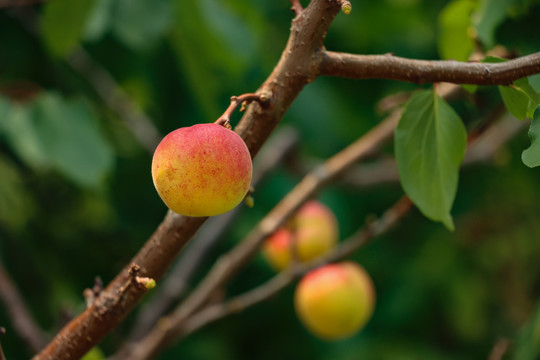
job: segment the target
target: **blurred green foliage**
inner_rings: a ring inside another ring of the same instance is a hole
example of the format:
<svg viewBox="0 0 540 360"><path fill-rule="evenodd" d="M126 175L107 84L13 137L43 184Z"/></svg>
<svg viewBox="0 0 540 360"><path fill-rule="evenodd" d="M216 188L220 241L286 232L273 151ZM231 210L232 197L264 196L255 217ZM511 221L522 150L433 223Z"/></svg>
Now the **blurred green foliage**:
<svg viewBox="0 0 540 360"><path fill-rule="evenodd" d="M231 95L255 91L273 68L287 40L292 15L288 1L238 0L54 0L28 7L2 8L0 14L0 257L22 293L38 323L53 335L67 319L84 308L82 293L100 275L106 284L130 259L159 224L166 210L155 192L150 176L151 155L142 147L119 116L101 102L87 79L93 75L72 69L68 58L81 46L151 118L162 135L181 126L215 120L227 106ZM499 337L513 340L507 359L539 359L538 310L540 287L539 170L524 167L519 154L529 143L525 131L496 154L495 161L462 172L452 213L456 231L450 232L414 211L397 228L353 256L372 274L379 298L374 316L366 329L351 339L333 343L319 341L301 327L292 308L292 286L273 299L203 329L163 353L159 359L399 359L485 359ZM467 58L475 31L487 50L498 43L521 55L540 50L540 37L535 29L540 11L538 0L383 0L379 1L357 0L350 15L338 14L325 42L328 49L358 53L386 53L422 59ZM383 118L376 105L385 95L417 89L415 85L383 80L356 81L326 78L307 85L282 121L301 132L300 159L325 158L344 148ZM319 198L334 210L340 222L343 240L361 226L367 217L382 212L403 194L399 184L386 184L363 190L338 184L330 185ZM300 178L285 166L275 169L255 193L255 208L245 210L202 265L197 278L201 278L219 254L235 245ZM474 102L464 98L451 103L470 130L481 123L502 99L490 88L478 88ZM273 276L272 270L259 257L227 288L230 294L238 294ZM8 360L32 356L14 331L4 308L0 308L0 324L9 331L1 341ZM94 359L111 354L129 331L132 316L93 352ZM539 80L530 82L537 92ZM472 19L461 17L472 11Z"/></svg>

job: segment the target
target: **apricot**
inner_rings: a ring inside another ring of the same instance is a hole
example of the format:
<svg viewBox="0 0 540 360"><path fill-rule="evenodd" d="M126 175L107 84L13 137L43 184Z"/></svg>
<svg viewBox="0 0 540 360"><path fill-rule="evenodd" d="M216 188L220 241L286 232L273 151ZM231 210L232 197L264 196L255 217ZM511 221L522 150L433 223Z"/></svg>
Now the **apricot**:
<svg viewBox="0 0 540 360"><path fill-rule="evenodd" d="M180 128L173 131L164 137L154 152L151 171L154 185L163 202L173 211L186 216L199 217L219 215L236 207L244 198L250 187L252 172L252 160L246 144L238 134L220 125L209 123Z"/></svg>
<svg viewBox="0 0 540 360"><path fill-rule="evenodd" d="M353 262L348 261L340 263L330 264L316 269L306 274L299 283L295 291L295 309L300 320L309 331L320 338L328 340L337 340L352 336L365 326L373 313L375 302L375 291L371 278L363 267Z"/></svg>
<svg viewBox="0 0 540 360"><path fill-rule="evenodd" d="M296 253L300 262L305 262L313 259L329 251L337 243L339 234L337 221L332 211L327 207L314 199L305 203L291 218L287 224L279 229L264 241L262 248L262 253L265 258L273 268L279 271L287 267L290 263L292 258L291 254L293 238L296 242L295 245Z"/></svg>

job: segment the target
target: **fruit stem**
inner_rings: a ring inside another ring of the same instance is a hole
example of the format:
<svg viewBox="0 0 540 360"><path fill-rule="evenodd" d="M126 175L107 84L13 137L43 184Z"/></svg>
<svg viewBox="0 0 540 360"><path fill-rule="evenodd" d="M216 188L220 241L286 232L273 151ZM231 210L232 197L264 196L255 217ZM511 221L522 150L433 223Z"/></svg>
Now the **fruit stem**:
<svg viewBox="0 0 540 360"><path fill-rule="evenodd" d="M247 93L237 96L232 96L230 105L225 111L215 122L215 124L224 126L229 129L232 129L230 122L230 118L232 114L236 109L240 105L242 105L240 111L244 111L247 104L252 103L250 102L255 101L261 104L268 101L268 97L264 94Z"/></svg>

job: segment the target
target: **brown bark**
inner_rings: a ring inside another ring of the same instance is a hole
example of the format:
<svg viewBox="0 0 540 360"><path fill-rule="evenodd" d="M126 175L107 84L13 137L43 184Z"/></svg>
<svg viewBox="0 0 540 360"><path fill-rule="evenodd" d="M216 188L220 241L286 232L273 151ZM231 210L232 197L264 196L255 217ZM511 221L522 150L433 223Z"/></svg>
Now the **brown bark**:
<svg viewBox="0 0 540 360"><path fill-rule="evenodd" d="M306 84L314 80L320 75L343 76L354 78L371 78L375 77L417 82L446 81L462 83L506 84L520 77L540 72L538 54L502 64L481 64L411 60L406 61L392 56L379 56L365 57L327 52L323 49L323 42L330 24L341 8L340 2L336 0L313 0L292 22L289 40L276 67L257 92L269 99L263 105L252 103L235 130L243 137L253 157L254 157L280 121L294 100ZM133 284L128 273L129 265L101 292L92 306L69 323L42 352L35 356L33 360L54 359L78 359L122 321L147 291ZM167 270L176 256L206 219L185 217L169 212L157 230L130 263L140 266L140 275L159 280ZM246 258L229 258L217 265L229 274L242 265ZM204 292L194 296L195 301L178 317L189 315L204 303ZM254 232L258 236L263 236L283 217L269 217L270 221ZM170 338L166 336L158 340L159 344L149 353L147 358L152 356ZM283 203L287 211L294 211L297 203ZM306 184L308 188L313 186L308 179ZM323 171L315 176L327 176ZM329 164L338 167L342 164Z"/></svg>
<svg viewBox="0 0 540 360"><path fill-rule="evenodd" d="M318 62L313 61L313 54L320 54L324 38L331 22L341 8L336 2L325 0L314 0L301 14L294 19L288 44L279 62L269 77L261 87L258 93L268 97L268 104L263 107L255 103L251 104L236 130L244 139L252 155L255 156L283 116L304 85L316 77ZM64 327L47 347L34 357L33 360L64 359L75 359L81 357L121 322L124 318L142 298L146 291L132 285L129 279L128 266L107 286L97 298L94 304ZM130 263L137 264L141 269L140 275L159 280L171 264L178 253L205 220L205 218L191 218L177 215L169 211L165 219L149 240Z"/></svg>
<svg viewBox="0 0 540 360"><path fill-rule="evenodd" d="M391 54L379 55L361 55L333 52L325 52L321 64L320 75L343 77L355 79L387 79L411 82L419 84L438 82L449 82L459 84L497 85L507 85L518 79L540 72L540 52L501 63L460 62L451 60L421 60L401 58Z"/></svg>

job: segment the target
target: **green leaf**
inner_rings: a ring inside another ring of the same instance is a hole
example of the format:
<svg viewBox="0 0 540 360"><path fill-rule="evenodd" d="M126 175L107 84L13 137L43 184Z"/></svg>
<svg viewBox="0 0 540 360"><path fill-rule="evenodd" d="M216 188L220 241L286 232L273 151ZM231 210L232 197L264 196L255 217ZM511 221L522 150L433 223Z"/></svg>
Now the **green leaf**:
<svg viewBox="0 0 540 360"><path fill-rule="evenodd" d="M50 162L46 154L40 139L40 135L36 128L32 117L31 108L20 104L12 103L3 98L0 98L0 116L2 120L0 123L0 136L4 137L6 142L15 153L28 165L37 169L42 169L50 166Z"/></svg>
<svg viewBox="0 0 540 360"><path fill-rule="evenodd" d="M115 2L112 30L116 37L126 45L135 50L143 50L155 43L158 38L162 36L172 23L173 4L170 0L126 0Z"/></svg>
<svg viewBox="0 0 540 360"><path fill-rule="evenodd" d="M439 33L438 46L441 57L445 59L454 59L459 61L463 61L467 60L474 49L474 40L470 37L471 15L476 8L476 2L471 0L454 0L447 5L441 12L439 18Z"/></svg>
<svg viewBox="0 0 540 360"><path fill-rule="evenodd" d="M96 0L97 2L92 11L90 15L86 24L83 36L85 40L92 41L96 41L102 38L104 34L108 31L114 18L113 17L113 7L114 3L113 0Z"/></svg>
<svg viewBox="0 0 540 360"><path fill-rule="evenodd" d="M513 360L532 360L540 358L540 302L536 305L536 309L529 320L521 330L514 346L514 353Z"/></svg>
<svg viewBox="0 0 540 360"><path fill-rule="evenodd" d="M26 105L16 104L0 98L0 116L4 119L0 123L0 136L4 137L11 148L26 164L37 170L55 169L83 187L96 187L102 182L112 165L113 153L101 134L90 108L81 100L67 101L55 94L49 93L43 93L34 102Z"/></svg>
<svg viewBox="0 0 540 360"><path fill-rule="evenodd" d="M510 86L498 86L498 88L506 108L512 115L521 120L525 119L527 117L532 118L536 108L540 103L540 96L530 83L528 78L522 78L517 80ZM482 62L489 63L501 63L508 60L491 56L486 56Z"/></svg>
<svg viewBox="0 0 540 360"><path fill-rule="evenodd" d="M466 149L466 130L461 120L454 110L432 90L424 90L413 95L407 104L399 123L395 131L395 149L398 168L402 185L406 193L425 216L435 221L441 221L449 230L453 230L454 226L450 212L457 190L459 168Z"/></svg>
<svg viewBox="0 0 540 360"><path fill-rule="evenodd" d="M535 110L538 105L540 105L540 96L536 90L532 86L529 78L523 78L514 82L514 86L516 87L527 96L529 100L528 107L526 115L527 117L532 119L534 115Z"/></svg>
<svg viewBox="0 0 540 360"><path fill-rule="evenodd" d="M75 1L69 0L54 0L46 3L41 25L43 37L46 44L52 54L62 57L68 55L78 44L84 32L87 20L94 7L95 0L79 0Z"/></svg>
<svg viewBox="0 0 540 360"><path fill-rule="evenodd" d="M512 6L515 0L481 0L479 10L476 16L476 28L479 40L488 48L492 48L495 44L494 34L496 29L502 22L506 16L509 8Z"/></svg>
<svg viewBox="0 0 540 360"><path fill-rule="evenodd" d="M540 103L540 98L537 92L531 86L527 78L516 80L511 86L498 86L502 98L506 108L512 115L521 120L523 120L527 117L532 118L536 108Z"/></svg>
<svg viewBox="0 0 540 360"><path fill-rule="evenodd" d="M529 100L528 96L517 87L503 86L498 86L499 91L506 108L512 115L518 119L523 120L527 117L527 113L529 108Z"/></svg>
<svg viewBox="0 0 540 360"><path fill-rule="evenodd" d="M34 106L35 126L40 135L41 142L45 153L54 167L76 183L86 187L96 187L102 182L112 165L112 152L109 146L100 133L97 123L89 107L82 100L66 101L56 94L46 94L39 97Z"/></svg>
<svg viewBox="0 0 540 360"><path fill-rule="evenodd" d="M81 360L101 360L105 359L105 356L103 352L100 348L96 347L92 348Z"/></svg>
<svg viewBox="0 0 540 360"><path fill-rule="evenodd" d="M525 165L532 168L540 165L540 105L536 110L532 119L528 134L531 141L531 146L522 152L522 160Z"/></svg>

